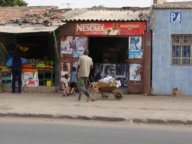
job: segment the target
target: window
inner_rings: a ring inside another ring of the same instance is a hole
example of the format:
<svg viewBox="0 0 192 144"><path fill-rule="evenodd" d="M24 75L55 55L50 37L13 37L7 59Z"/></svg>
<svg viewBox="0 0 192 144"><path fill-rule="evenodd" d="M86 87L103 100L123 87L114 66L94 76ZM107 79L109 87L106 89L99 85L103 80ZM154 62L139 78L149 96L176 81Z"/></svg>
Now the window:
<svg viewBox="0 0 192 144"><path fill-rule="evenodd" d="M191 54L192 48L192 35L172 35L172 64L175 65L192 65L192 52Z"/></svg>

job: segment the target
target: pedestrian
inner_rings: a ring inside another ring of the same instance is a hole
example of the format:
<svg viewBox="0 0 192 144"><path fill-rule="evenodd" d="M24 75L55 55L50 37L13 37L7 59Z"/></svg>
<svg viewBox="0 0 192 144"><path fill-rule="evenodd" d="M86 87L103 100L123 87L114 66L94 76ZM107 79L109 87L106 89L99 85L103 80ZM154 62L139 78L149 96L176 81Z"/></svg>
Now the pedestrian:
<svg viewBox="0 0 192 144"><path fill-rule="evenodd" d="M22 91L22 76L21 78L22 72L22 62L21 57L19 57L18 53L15 53L13 57L12 66L12 93L15 93L16 91L16 82L18 82L18 93L21 93Z"/></svg>
<svg viewBox="0 0 192 144"><path fill-rule="evenodd" d="M91 96L87 88L88 84L88 80L90 72L93 67L93 63L92 58L88 56L89 52L86 48L84 51L84 53L81 57L80 55L79 62L78 81L78 85L79 95L78 100L80 101L82 93L86 96L87 96L87 100L88 102Z"/></svg>
<svg viewBox="0 0 192 144"><path fill-rule="evenodd" d="M77 84L77 71L75 66L74 68L73 66L72 71L70 74L70 86L69 95L75 94L77 86L76 82Z"/></svg>
<svg viewBox="0 0 192 144"><path fill-rule="evenodd" d="M63 79L62 82L63 96L65 96L69 95L69 84L68 86L69 80L69 74L65 74Z"/></svg>

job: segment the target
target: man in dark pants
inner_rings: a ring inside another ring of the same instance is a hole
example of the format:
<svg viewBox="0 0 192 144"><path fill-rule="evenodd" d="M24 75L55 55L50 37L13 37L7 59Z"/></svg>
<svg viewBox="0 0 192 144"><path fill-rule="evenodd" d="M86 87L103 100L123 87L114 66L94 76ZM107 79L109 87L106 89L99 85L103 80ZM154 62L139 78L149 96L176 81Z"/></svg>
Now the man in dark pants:
<svg viewBox="0 0 192 144"><path fill-rule="evenodd" d="M17 53L16 53L13 58L12 73L12 93L15 93L16 91L15 92L16 88L16 81L18 81L18 93L21 93L22 81L21 75L22 73L22 63L21 59L18 55Z"/></svg>

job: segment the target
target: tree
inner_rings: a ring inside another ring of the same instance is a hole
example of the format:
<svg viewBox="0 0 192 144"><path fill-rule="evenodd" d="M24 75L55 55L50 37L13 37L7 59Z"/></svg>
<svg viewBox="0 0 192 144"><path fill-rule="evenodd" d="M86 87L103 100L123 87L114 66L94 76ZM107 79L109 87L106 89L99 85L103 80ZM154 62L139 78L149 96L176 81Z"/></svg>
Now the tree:
<svg viewBox="0 0 192 144"><path fill-rule="evenodd" d="M104 8L104 5L99 5L98 6L94 6L91 8Z"/></svg>
<svg viewBox="0 0 192 144"><path fill-rule="evenodd" d="M8 6L12 7L17 6L27 6L28 4L23 0L0 0L0 6L4 7L8 7Z"/></svg>

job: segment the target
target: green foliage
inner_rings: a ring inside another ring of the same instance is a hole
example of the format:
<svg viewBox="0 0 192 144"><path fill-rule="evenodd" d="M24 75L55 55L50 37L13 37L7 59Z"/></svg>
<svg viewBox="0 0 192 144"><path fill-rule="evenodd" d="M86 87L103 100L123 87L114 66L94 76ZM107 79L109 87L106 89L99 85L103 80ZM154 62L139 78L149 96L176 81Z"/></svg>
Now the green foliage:
<svg viewBox="0 0 192 144"><path fill-rule="evenodd" d="M94 6L91 8L104 8L104 5L99 5L98 6Z"/></svg>
<svg viewBox="0 0 192 144"><path fill-rule="evenodd" d="M23 0L0 0L0 6L4 7L8 7L21 6L27 6L28 4Z"/></svg>

